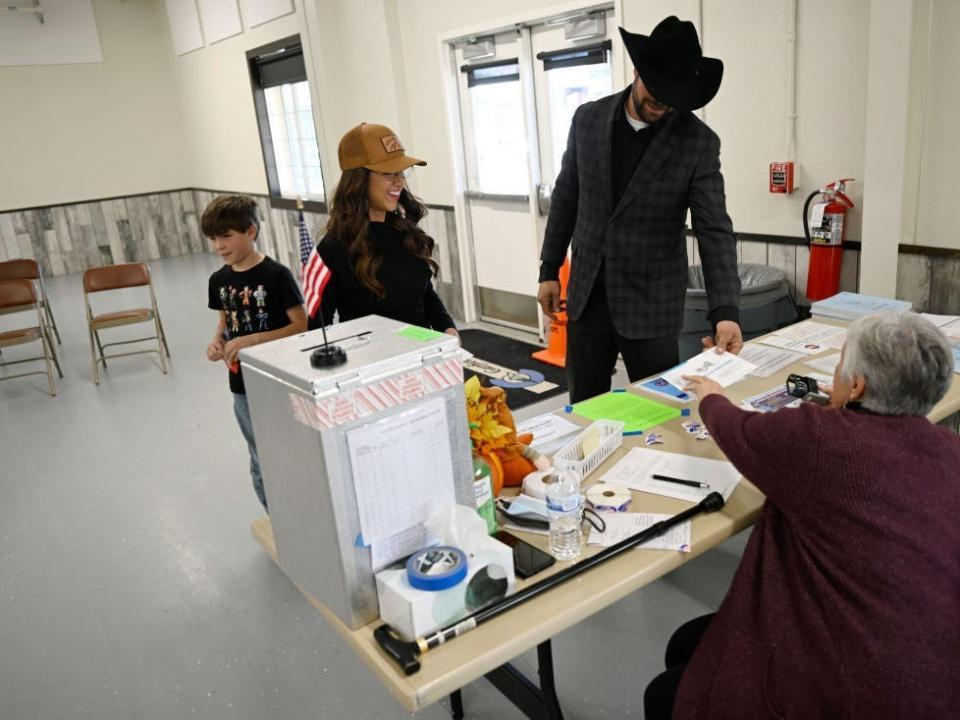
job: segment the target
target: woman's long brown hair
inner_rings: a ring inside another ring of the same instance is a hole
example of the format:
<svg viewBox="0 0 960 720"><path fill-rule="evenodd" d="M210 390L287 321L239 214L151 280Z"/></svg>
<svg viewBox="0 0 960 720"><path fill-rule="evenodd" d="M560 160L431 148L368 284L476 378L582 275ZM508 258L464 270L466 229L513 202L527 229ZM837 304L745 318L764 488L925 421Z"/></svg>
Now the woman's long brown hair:
<svg viewBox="0 0 960 720"><path fill-rule="evenodd" d="M369 215L367 195L370 170L360 168L343 172L333 197L330 218L326 228L327 235L346 246L358 281L381 299L386 296L386 289L375 277L384 259L368 238L369 228ZM435 277L440 267L432 257L434 242L417 224L427 213L427 207L404 187L400 196L397 210L387 214L386 221L404 234L403 249L426 263Z"/></svg>

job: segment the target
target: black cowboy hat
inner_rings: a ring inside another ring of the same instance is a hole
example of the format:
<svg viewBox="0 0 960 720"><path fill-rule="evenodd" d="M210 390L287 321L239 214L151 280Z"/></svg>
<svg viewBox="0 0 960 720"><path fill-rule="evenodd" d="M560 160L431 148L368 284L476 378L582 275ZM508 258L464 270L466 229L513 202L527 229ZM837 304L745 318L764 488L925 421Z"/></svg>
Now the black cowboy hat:
<svg viewBox="0 0 960 720"><path fill-rule="evenodd" d="M716 95L722 79L723 65L721 60L703 56L697 33L692 22L679 20L676 16L670 16L660 22L649 36L631 33L620 27L620 34L632 61L649 92L660 103L679 110L693 110L703 107Z"/></svg>

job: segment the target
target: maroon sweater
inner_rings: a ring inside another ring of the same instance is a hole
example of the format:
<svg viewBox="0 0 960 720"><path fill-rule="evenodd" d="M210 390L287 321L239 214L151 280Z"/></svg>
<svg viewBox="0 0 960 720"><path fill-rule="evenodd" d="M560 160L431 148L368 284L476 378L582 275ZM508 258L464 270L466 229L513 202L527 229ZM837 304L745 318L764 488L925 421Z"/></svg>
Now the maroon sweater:
<svg viewBox="0 0 960 720"><path fill-rule="evenodd" d="M739 409L721 395L705 397L699 408L708 430L731 462L768 497L725 600L682 675L673 718L922 719L960 718L960 437L919 417L885 416L859 411L826 409L809 404L764 415Z"/></svg>

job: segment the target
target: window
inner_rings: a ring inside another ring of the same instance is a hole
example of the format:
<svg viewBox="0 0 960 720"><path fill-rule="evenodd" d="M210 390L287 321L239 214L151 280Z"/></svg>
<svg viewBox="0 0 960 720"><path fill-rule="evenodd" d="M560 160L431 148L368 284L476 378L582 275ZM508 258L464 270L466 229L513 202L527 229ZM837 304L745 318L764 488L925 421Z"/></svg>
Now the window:
<svg viewBox="0 0 960 720"><path fill-rule="evenodd" d="M324 211L325 195L323 178L310 94L299 36L293 36L247 53L269 190L272 204L278 207L293 207L298 197L316 206L309 209Z"/></svg>
<svg viewBox="0 0 960 720"><path fill-rule="evenodd" d="M515 59L462 67L462 71L466 73L472 119L474 147L473 165L470 180L471 190L491 194L525 195L529 192L527 145L519 73L519 62Z"/></svg>
<svg viewBox="0 0 960 720"><path fill-rule="evenodd" d="M566 148L570 125L575 111L582 104L608 95L612 90L611 67L607 57L612 44L608 41L598 45L541 53L536 57L543 62L548 81L549 113L551 127L550 138L554 167L559 172L562 156Z"/></svg>

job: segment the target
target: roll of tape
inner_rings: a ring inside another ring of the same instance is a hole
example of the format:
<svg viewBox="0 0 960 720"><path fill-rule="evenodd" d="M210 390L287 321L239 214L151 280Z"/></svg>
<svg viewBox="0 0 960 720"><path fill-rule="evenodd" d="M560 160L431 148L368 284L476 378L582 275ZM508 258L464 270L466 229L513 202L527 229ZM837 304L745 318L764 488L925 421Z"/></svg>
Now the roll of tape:
<svg viewBox="0 0 960 720"><path fill-rule="evenodd" d="M466 555L460 550L451 546L437 546L418 551L409 557L406 566L408 582L416 589L431 591L439 591L452 587L462 581L466 576L468 571Z"/></svg>
<svg viewBox="0 0 960 720"><path fill-rule="evenodd" d="M522 487L524 494L538 499L545 500L546 496L546 486L554 480L550 476L556 474L554 469L549 470L535 471L524 477Z"/></svg>
<svg viewBox="0 0 960 720"><path fill-rule="evenodd" d="M626 511L630 504L631 500L631 493L627 490L620 488L616 488L610 485L599 483L588 488L586 494L587 500L593 507L596 511L609 511L622 512Z"/></svg>

